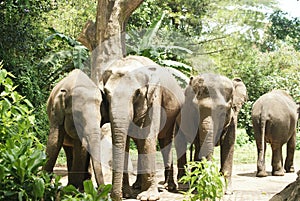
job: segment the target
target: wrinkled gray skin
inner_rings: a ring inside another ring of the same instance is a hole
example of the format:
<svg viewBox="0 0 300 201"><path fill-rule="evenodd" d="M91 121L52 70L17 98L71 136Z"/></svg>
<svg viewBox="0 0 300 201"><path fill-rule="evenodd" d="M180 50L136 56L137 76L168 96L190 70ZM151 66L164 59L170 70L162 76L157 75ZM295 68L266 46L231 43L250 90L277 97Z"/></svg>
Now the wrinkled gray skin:
<svg viewBox="0 0 300 201"><path fill-rule="evenodd" d="M297 111L299 108L288 93L282 90L274 90L262 96L254 103L252 111L252 119L254 132L254 136L256 141L258 154L257 165L257 172L256 176L260 177L264 177L268 175L265 169L265 157L266 143L270 143L272 150L272 175L276 176L280 176L284 175L284 168L286 172L294 172L293 162L296 143L296 126L298 117ZM287 155L283 170L282 146L287 142Z"/></svg>
<svg viewBox="0 0 300 201"><path fill-rule="evenodd" d="M96 180L98 184L104 184L100 160L100 140L101 138L100 123L105 123L108 118L107 113L103 112L103 113L106 118L101 118L100 107L105 112L101 92L85 73L77 69L69 73L69 75L59 82L52 91L48 99L47 106L47 111L50 124L50 131L46 149L47 161L43 168L45 171L52 172L61 147L63 146L67 157L68 177L68 183L73 185L79 189L83 189L83 181L92 177L88 170L91 153Z"/></svg>
<svg viewBox="0 0 300 201"><path fill-rule="evenodd" d="M140 200L159 200L159 194L155 174L155 163L156 141L158 138L164 158L166 170L172 172L171 146L174 124L184 98L180 88L174 78L159 66L152 61L144 57L130 56L112 63L109 68L105 70L103 77L104 89L107 96L110 107L110 118L112 131L113 147L113 186L111 196L113 200L122 200L122 186L123 188L123 197L128 193L128 175L124 174L124 182L122 185L123 175L123 171L127 169L127 163L123 163L126 157L125 150L128 149L127 137L134 138L137 143L139 156L138 171L139 175L138 180L135 184L140 184L141 192L136 198ZM174 183L172 175L169 183Z"/></svg>
<svg viewBox="0 0 300 201"><path fill-rule="evenodd" d="M184 175L184 166L186 163L186 152L187 142L192 143L195 147L194 161L198 161L205 157L210 160L212 158L214 146L221 145L221 172L224 174L228 181L227 193L231 193L231 179L233 160L235 136L237 125L237 116L243 104L247 99L247 93L246 88L242 81L238 78L231 80L223 76L212 74L202 74L191 79L189 85L185 91L185 102L181 112L177 119L177 122L175 130L175 144L178 162L178 180Z"/></svg>

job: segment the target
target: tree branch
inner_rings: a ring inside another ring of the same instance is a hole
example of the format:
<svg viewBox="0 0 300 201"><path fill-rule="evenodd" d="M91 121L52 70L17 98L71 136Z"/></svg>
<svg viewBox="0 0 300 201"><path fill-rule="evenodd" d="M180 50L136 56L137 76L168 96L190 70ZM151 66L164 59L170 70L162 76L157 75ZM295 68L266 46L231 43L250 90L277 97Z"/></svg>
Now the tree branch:
<svg viewBox="0 0 300 201"><path fill-rule="evenodd" d="M97 42L96 43L96 39L95 35L96 31L95 23L93 21L89 20L85 25L81 33L80 34L77 38L78 41L80 42L91 51L94 49Z"/></svg>
<svg viewBox="0 0 300 201"><path fill-rule="evenodd" d="M236 48L224 48L226 49L222 49L209 52L201 53L197 54L200 55L206 55L218 53L230 50L238 49Z"/></svg>
<svg viewBox="0 0 300 201"><path fill-rule="evenodd" d="M144 0L123 0L122 3L122 11L123 9L122 13L124 14L123 16L124 18L124 22L127 21L130 16L140 5L143 1Z"/></svg>

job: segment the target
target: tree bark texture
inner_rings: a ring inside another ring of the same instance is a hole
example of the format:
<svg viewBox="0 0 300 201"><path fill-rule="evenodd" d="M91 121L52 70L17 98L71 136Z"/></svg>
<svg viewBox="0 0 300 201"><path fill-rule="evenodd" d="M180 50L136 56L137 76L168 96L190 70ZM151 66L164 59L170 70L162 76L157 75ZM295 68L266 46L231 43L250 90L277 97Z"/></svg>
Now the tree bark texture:
<svg viewBox="0 0 300 201"><path fill-rule="evenodd" d="M282 191L278 193L269 200L272 201L293 201L300 200L300 171L298 171L298 177L295 182L293 182L287 186L286 187L286 188L282 190Z"/></svg>
<svg viewBox="0 0 300 201"><path fill-rule="evenodd" d="M84 27L81 34L79 35L78 40L92 52L91 63L92 61L91 73L91 77L93 81L98 85L101 80L102 72L108 67L110 63L114 61L122 58L126 55L125 42L125 38L126 24L129 18L132 13L144 0L98 0L96 22L91 21L89 20Z"/></svg>

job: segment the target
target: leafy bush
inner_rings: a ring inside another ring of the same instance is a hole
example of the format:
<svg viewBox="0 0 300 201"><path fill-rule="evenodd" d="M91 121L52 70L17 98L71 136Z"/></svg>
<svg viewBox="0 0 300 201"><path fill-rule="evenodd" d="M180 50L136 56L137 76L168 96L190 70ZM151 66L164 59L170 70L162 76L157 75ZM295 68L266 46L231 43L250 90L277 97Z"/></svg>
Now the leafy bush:
<svg viewBox="0 0 300 201"><path fill-rule="evenodd" d="M58 180L53 183L49 174L43 172L39 169L44 163L46 159L45 155L43 151L44 147L34 135L34 126L35 118L32 112L32 104L17 92L12 80L13 75L5 70L0 63L0 87L2 91L0 95L0 173L0 200L37 200L46 197L48 198L45 200L53 200L59 185Z"/></svg>
<svg viewBox="0 0 300 201"><path fill-rule="evenodd" d="M19 140L28 138L32 138L33 141L34 139L32 135L32 129L34 125L35 118L32 114L32 109L33 107L31 103L17 92L15 91L16 87L13 84L13 80L12 82L11 78L15 77L4 69L2 69L2 65L0 62L0 86L1 90L0 99L0 133L1 133L0 138L0 148L5 145L6 141L9 139L13 140L16 144Z"/></svg>
<svg viewBox="0 0 300 201"><path fill-rule="evenodd" d="M88 180L84 181L84 193L79 192L74 186L70 185L62 189L61 196L61 200L64 201L110 201L109 193L111 189L112 185L108 184L109 185L101 185L97 190L95 189L91 180Z"/></svg>
<svg viewBox="0 0 300 201"><path fill-rule="evenodd" d="M297 141L296 146L296 150L300 150L300 134L299 129L296 137L296 143Z"/></svg>
<svg viewBox="0 0 300 201"><path fill-rule="evenodd" d="M236 141L235 145L240 146L238 147L242 147L244 145L248 144L250 140L249 136L246 132L246 130L242 129L238 129L236 135Z"/></svg>
<svg viewBox="0 0 300 201"><path fill-rule="evenodd" d="M8 140L3 148L0 155L1 159L0 172L0 200L39 200L43 198L46 200L54 200L56 194L59 186L58 177L53 184L51 180L51 175L44 172L39 169L44 163L46 158L44 153L41 149L37 149L36 145L34 143L30 138L26 140L20 140L20 144L16 144L15 141Z"/></svg>
<svg viewBox="0 0 300 201"><path fill-rule="evenodd" d="M183 176L180 181L184 183L189 183L189 190L183 193L192 201L201 200L215 200L219 199L224 195L224 191L227 185L224 176L221 175L216 164L212 161L208 161L204 157L201 162L195 162L193 161L188 163L185 169L186 176Z"/></svg>

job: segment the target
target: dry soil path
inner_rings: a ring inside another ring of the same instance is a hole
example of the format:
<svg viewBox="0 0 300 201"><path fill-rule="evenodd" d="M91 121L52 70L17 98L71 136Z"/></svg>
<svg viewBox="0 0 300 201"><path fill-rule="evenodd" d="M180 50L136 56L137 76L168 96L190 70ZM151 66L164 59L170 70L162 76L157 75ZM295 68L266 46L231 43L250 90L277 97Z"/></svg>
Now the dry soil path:
<svg viewBox="0 0 300 201"><path fill-rule="evenodd" d="M222 200L225 201L261 201L268 200L274 195L280 191L290 183L294 181L297 177L296 173L288 173L283 176L279 177L271 176L269 171L269 177L259 178L255 177L256 164L244 164L240 165L235 165L233 169L232 183L233 193L232 195L225 195ZM161 201L183 200L184 196L179 193L171 193L167 191L160 184L159 188L161 196ZM163 180L163 170L161 166L157 173L158 182L161 183ZM66 175L66 168L56 168L55 172L62 175ZM111 183L111 173L106 172L105 176L105 180L107 183ZM61 181L65 185L68 177L64 176ZM131 174L130 178L130 182L134 182L135 175ZM296 171L298 171L300 166L299 161L296 165ZM135 201L135 199L126 199L126 201ZM267 166L267 170L271 170L271 166Z"/></svg>

